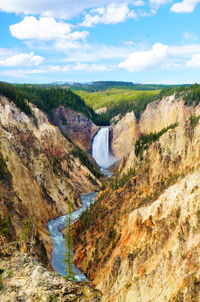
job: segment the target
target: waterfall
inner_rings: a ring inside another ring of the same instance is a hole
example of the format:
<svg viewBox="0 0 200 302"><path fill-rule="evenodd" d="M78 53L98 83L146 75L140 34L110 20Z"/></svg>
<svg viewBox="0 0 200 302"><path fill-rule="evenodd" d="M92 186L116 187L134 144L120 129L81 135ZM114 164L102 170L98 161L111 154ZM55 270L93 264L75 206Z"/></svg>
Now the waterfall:
<svg viewBox="0 0 200 302"><path fill-rule="evenodd" d="M109 153L109 127L102 127L95 136L93 141L92 148L92 155L98 165L103 168L107 168L113 164L115 161L116 163L116 158Z"/></svg>
<svg viewBox="0 0 200 302"><path fill-rule="evenodd" d="M53 269L61 275L66 275L66 264L64 261L66 255L65 244L67 238L64 237L61 231L64 227L66 222L66 215L64 215L48 222L48 230L51 235L52 240L53 244L53 249L51 262ZM102 173L109 177L113 174L105 168L107 168L117 161L117 159L109 153L109 127L102 127L95 136L93 142L92 149L92 153L93 157L97 163L101 168ZM72 223L76 221L84 211L85 211L95 202L95 198L97 193L92 193L81 196L82 206L81 208L75 211L71 215L71 219ZM86 277L74 264L73 271L78 282L79 281L86 281Z"/></svg>

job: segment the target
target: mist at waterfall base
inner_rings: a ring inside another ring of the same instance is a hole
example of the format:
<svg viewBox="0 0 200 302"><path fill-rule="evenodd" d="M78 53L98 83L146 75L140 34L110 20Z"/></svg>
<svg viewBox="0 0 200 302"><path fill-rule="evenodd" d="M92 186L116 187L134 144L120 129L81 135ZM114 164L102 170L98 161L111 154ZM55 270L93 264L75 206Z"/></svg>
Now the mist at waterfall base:
<svg viewBox="0 0 200 302"><path fill-rule="evenodd" d="M109 127L103 127L98 131L93 140L92 149L92 155L96 162L101 168L102 172L107 176L111 176L108 170L107 169L114 164L117 160L114 156L110 154L109 141Z"/></svg>
<svg viewBox="0 0 200 302"><path fill-rule="evenodd" d="M51 235L51 236L53 243L53 249L51 261L51 264L54 270L58 272L61 276L66 276L66 263L64 260L66 257L66 242L67 238L64 237L61 231L64 227L66 223L66 221L67 215L64 215L48 222L48 230ZM82 206L81 208L75 211L71 214L71 221L72 223L76 221L84 211L86 211L89 206L95 202L95 198L97 194L95 191L95 193L91 193L86 195L81 195ZM84 281L87 279L85 275L74 265L73 266L73 272L75 273L75 277L77 281Z"/></svg>

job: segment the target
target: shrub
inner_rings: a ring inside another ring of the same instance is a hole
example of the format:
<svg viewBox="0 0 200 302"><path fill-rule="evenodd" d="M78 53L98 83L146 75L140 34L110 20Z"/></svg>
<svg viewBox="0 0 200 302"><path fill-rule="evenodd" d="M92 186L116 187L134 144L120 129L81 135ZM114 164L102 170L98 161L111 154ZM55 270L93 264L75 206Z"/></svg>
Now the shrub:
<svg viewBox="0 0 200 302"><path fill-rule="evenodd" d="M6 162L4 159L3 155L0 152L0 181L1 181L5 182L3 183L10 186L11 184L12 176L7 167Z"/></svg>
<svg viewBox="0 0 200 302"><path fill-rule="evenodd" d="M2 275L3 274L5 270L1 268L0 269L0 290L4 289L3 288Z"/></svg>
<svg viewBox="0 0 200 302"><path fill-rule="evenodd" d="M191 127L194 128L195 128L198 123L200 119L200 116L191 116L189 119Z"/></svg>
<svg viewBox="0 0 200 302"><path fill-rule="evenodd" d="M0 216L0 234L2 234L6 236L9 236L11 233L11 229L10 218L2 219Z"/></svg>
<svg viewBox="0 0 200 302"><path fill-rule="evenodd" d="M113 190L117 190L118 188L122 187L127 183L130 178L136 175L135 169L131 168L126 172L128 173L124 173L121 177L116 176L118 175L112 177L110 180L110 185Z"/></svg>
<svg viewBox="0 0 200 302"><path fill-rule="evenodd" d="M177 127L178 125L177 121L176 123L172 124L158 132L157 133L143 134L140 137L136 142L135 147L135 152L136 156L140 156L141 160L143 157L143 151L148 149L151 144L156 141L165 133L170 129L173 129Z"/></svg>

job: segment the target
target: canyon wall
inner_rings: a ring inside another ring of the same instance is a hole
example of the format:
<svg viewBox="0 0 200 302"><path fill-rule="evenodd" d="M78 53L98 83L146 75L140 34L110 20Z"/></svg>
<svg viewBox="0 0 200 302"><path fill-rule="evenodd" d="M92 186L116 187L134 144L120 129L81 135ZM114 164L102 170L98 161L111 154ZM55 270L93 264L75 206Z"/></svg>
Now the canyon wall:
<svg viewBox="0 0 200 302"><path fill-rule="evenodd" d="M153 102L148 104L145 110L141 115L140 119L137 121L133 112L129 113L124 117L117 123L111 127L112 140L111 145L112 150L115 156L121 158L131 153L134 149L135 143L142 133L147 134L155 132L158 132L169 125L177 122L180 125L184 125L191 115L198 115L200 111L199 106L195 108L185 106L183 98L176 98L173 94L172 96L164 97L162 100Z"/></svg>
<svg viewBox="0 0 200 302"><path fill-rule="evenodd" d="M132 129L137 129L136 137L140 138L142 133L148 134L153 132L157 133L161 131L160 136L153 136L153 142L142 145L141 151L138 155L135 151L137 143L133 143L132 150L121 162L120 170L107 184L106 188L97 197L97 202L91 210L75 225L76 243L75 255L77 264L103 293L103 302L139 302L190 301L197 302L200 298L200 265L199 261L200 247L199 211L200 207L200 175L199 171L200 149L200 125L199 121L200 107L192 108L185 106L182 99L171 96L148 105L140 120ZM122 141L126 149L126 136L122 137ZM131 142L137 142L134 136ZM91 221L86 221L89 216Z"/></svg>
<svg viewBox="0 0 200 302"><path fill-rule="evenodd" d="M54 110L53 109L52 115L53 113L53 120L56 126L57 125L61 129L62 133L66 135L81 148L89 152L91 151L92 143L93 138L99 129L91 120L87 118L82 114L70 109L63 106L59 106L59 107Z"/></svg>
<svg viewBox="0 0 200 302"><path fill-rule="evenodd" d="M1 249L6 242L15 240L23 235L22 241L26 241L26 236L33 236L37 239L34 245L38 246L38 253L40 253L40 245L42 244L47 253L50 260L51 242L46 228L48 220L64 214L68 211L69 201L73 203L74 208L80 207L80 194L84 194L92 191L96 191L100 182L80 159L84 157L82 152L79 159L80 150L72 143L63 136L58 128L50 123L46 115L34 106L30 104L33 114L31 118L19 110L14 104L4 97L0 96L0 163L1 167L0 180L0 198L1 202L0 213L0 225L5 223L5 219L9 227L6 234L5 228L2 230L0 238L1 242Z"/></svg>

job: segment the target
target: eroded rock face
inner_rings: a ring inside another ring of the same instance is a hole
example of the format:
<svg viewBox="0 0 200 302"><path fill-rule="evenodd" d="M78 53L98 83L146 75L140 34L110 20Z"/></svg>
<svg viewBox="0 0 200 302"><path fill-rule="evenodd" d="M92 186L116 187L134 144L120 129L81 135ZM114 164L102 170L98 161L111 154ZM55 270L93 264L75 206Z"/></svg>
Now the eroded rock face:
<svg viewBox="0 0 200 302"><path fill-rule="evenodd" d="M132 212L124 218L124 228L123 226L121 237L108 262L105 269L104 268L94 281L99 289L103 290L103 301L107 302L114 301L132 302L133 301L142 302L153 301L157 302L172 301L194 301L196 302L200 300L200 264L199 260L200 248L200 218L199 214L200 204L200 174L198 170L194 173L189 175L167 190L154 202L149 206L139 208ZM118 266L115 264L118 258Z"/></svg>
<svg viewBox="0 0 200 302"><path fill-rule="evenodd" d="M191 114L195 112L194 108L186 107L182 98L176 99L174 95L168 97L164 97L161 101L156 101L148 104L140 119L139 124L139 128L141 133L159 132L159 131L173 123L177 122L181 125L185 124Z"/></svg>
<svg viewBox="0 0 200 302"><path fill-rule="evenodd" d="M0 101L0 154L3 158L8 170L12 177L10 185L0 182L0 218L10 218L10 228L12 229L13 239L8 236L8 240L13 240L20 237L25 223L23 220L26 219L35 225L33 233L45 246L49 258L50 260L51 242L48 233L46 229L48 220L64 214L68 211L68 205L70 200L74 199L74 208L78 208L80 205L79 195L97 190L88 177L89 174L95 180L95 176L80 162L79 158L74 155L74 146L61 134L60 130L49 122L45 114L31 104L34 114L34 118L30 118L22 112L12 103L7 99L1 96ZM7 240L4 234L0 240L1 243Z"/></svg>
<svg viewBox="0 0 200 302"><path fill-rule="evenodd" d="M76 282L67 281L62 277L58 276L56 273L50 272L34 259L30 256L26 254L17 254L13 256L0 259L0 266L4 271L2 278L0 293L0 301L4 302L17 301L26 302L41 301L48 302L46 301L69 302L96 302L101 301L101 292L95 289L87 282Z"/></svg>
<svg viewBox="0 0 200 302"><path fill-rule="evenodd" d="M121 158L126 155L130 153L133 148L138 135L137 134L137 124L135 116L133 112L131 112L126 114L126 116L122 118L119 122L111 127L111 138L112 136L111 145L112 151L114 155L118 158Z"/></svg>
<svg viewBox="0 0 200 302"><path fill-rule="evenodd" d="M176 99L174 95L168 97L164 97L161 101L156 101L148 104L139 121L137 121L135 117L133 112L129 113L124 117L117 123L111 127L113 136L111 144L112 149L115 156L121 158L125 157L133 151L134 153L134 146L136 141L142 133L147 134L160 131L164 128L176 122L180 125L184 127L186 123L191 115L196 115L200 114L200 105L195 108L185 106L182 98Z"/></svg>
<svg viewBox="0 0 200 302"><path fill-rule="evenodd" d="M112 183L102 192L98 196L99 201L93 208L90 214L91 223L85 227L80 221L76 225L79 236L76 246L76 263L90 278L97 287L103 291L103 302L147 302L152 301L159 302L192 301L196 302L200 300L200 265L199 261L200 245L199 217L200 201L200 175L199 171L200 149L200 122L193 126L188 118L192 115L200 115L199 108L186 108L181 99L175 100L171 98L166 98L166 108L163 100L161 104L155 102L149 106L141 119L144 133L159 131L169 125L178 121L177 127L170 129L144 151L142 159L136 156L134 150L121 162L119 178L131 168L133 172L125 183ZM163 112L163 120L158 120L162 109L168 108L168 113ZM173 112L172 118L168 117L169 112ZM152 117L148 123L148 116ZM83 228L83 233L79 232Z"/></svg>
<svg viewBox="0 0 200 302"><path fill-rule="evenodd" d="M63 106L59 106L57 109L53 110L53 119L56 125L60 128L62 132L72 139L72 141L76 143L79 147L85 150L90 151L92 146L92 141L93 137L97 132L99 129L91 120L87 118L82 114L66 108Z"/></svg>

